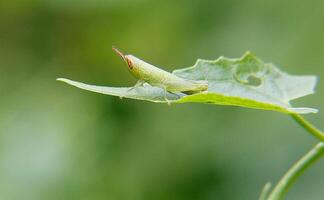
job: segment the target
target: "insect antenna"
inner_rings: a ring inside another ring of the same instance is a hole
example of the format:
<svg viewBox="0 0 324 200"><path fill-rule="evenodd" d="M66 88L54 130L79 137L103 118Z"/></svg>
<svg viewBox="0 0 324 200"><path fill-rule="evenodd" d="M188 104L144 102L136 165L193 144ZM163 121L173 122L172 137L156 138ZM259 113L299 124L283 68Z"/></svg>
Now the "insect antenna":
<svg viewBox="0 0 324 200"><path fill-rule="evenodd" d="M124 54L116 48L113 46L112 45L112 50L116 52L118 55L122 57L125 62L127 62L127 61Z"/></svg>

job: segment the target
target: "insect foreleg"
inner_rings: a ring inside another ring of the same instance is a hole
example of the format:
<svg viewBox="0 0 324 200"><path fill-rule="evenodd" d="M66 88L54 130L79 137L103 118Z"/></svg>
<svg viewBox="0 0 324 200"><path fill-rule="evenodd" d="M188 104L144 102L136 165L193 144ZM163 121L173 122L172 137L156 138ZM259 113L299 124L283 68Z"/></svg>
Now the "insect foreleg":
<svg viewBox="0 0 324 200"><path fill-rule="evenodd" d="M145 82L142 80L138 80L136 84L132 87L127 90L127 92L131 92L130 91L137 88L138 87L144 86L143 85Z"/></svg>
<svg viewBox="0 0 324 200"><path fill-rule="evenodd" d="M127 89L126 92L127 93L133 90L134 89L136 89L138 87L144 86L143 85L145 82L142 80L138 80L136 84L133 86ZM121 99L125 96L120 96L120 100Z"/></svg>

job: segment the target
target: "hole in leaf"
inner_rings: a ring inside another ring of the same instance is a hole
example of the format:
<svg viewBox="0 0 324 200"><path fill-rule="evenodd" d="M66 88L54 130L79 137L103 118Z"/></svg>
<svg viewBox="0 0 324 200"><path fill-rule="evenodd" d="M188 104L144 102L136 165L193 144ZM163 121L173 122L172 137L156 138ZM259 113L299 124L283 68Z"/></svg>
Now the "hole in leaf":
<svg viewBox="0 0 324 200"><path fill-rule="evenodd" d="M249 75L247 84L253 86L257 87L257 86L261 85L262 81L261 78L259 78L255 76L250 76Z"/></svg>

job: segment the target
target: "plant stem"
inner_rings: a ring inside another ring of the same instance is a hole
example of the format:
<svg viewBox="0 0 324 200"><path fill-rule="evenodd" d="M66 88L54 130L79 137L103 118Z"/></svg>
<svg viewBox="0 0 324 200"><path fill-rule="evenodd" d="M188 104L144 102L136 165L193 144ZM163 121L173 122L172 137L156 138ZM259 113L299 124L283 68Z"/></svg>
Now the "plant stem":
<svg viewBox="0 0 324 200"><path fill-rule="evenodd" d="M324 155L324 133L320 130L318 129L300 115L298 114L291 114L291 115L296 122L304 128L311 134L317 138L321 141L315 146L291 167L284 175L279 181L272 191L271 192L268 198L268 200L278 200L282 199L285 194L288 190L289 188L295 181L309 166L317 161L320 157Z"/></svg>
<svg viewBox="0 0 324 200"><path fill-rule="evenodd" d="M318 129L309 122L304 118L301 115L297 114L291 114L291 115L293 118L294 119L311 134L317 138L321 141L324 141L324 133L320 130Z"/></svg>
<svg viewBox="0 0 324 200"><path fill-rule="evenodd" d="M289 188L295 181L309 166L317 161L320 157L324 155L324 142L320 142L315 146L305 155L290 168L277 184L269 195L268 200L280 200L288 190Z"/></svg>

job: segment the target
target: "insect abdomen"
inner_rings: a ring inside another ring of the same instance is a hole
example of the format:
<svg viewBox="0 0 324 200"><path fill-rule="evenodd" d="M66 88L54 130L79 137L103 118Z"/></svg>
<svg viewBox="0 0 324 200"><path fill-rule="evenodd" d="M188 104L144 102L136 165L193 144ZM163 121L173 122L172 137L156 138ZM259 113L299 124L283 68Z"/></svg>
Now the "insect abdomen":
<svg viewBox="0 0 324 200"><path fill-rule="evenodd" d="M200 81L188 80L180 78L179 79L177 82L165 83L166 89L167 91L174 92L182 92L188 94L193 94L195 93L204 91L208 89L208 85L207 81Z"/></svg>

